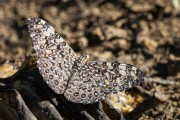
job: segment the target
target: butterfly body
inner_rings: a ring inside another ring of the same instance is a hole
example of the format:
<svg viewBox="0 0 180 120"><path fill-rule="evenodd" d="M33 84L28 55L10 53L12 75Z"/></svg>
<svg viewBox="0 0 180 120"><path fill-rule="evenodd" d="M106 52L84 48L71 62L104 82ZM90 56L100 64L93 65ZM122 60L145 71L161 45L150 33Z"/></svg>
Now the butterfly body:
<svg viewBox="0 0 180 120"><path fill-rule="evenodd" d="M49 25L46 21L36 18L28 18L28 26L31 38L38 58L37 65L41 74L43 79L54 92L58 94L63 94L68 100L76 103L80 103L87 104L97 102L105 98L108 94L120 92L142 83L145 77L142 71L135 67L131 65L112 62L88 61L89 55L83 54L79 57L77 57L75 52L72 49L60 35L55 31L53 27Z"/></svg>

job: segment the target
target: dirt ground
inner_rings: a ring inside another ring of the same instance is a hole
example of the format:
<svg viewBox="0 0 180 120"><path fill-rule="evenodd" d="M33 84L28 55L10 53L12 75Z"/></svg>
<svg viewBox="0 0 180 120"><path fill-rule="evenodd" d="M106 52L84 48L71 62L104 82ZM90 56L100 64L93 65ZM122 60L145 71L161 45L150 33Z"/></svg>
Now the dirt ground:
<svg viewBox="0 0 180 120"><path fill-rule="evenodd" d="M180 71L180 0L126 0L114 0L110 1L102 0L89 0L85 1L81 0L58 0L44 0L40 1L36 0L27 1L21 0L0 0L0 63L2 64L7 61L10 60L10 61L23 59L33 53L33 49L27 28L26 19L29 17L38 17L47 20L63 37L78 55L85 50L91 56L90 60L107 61L113 61L131 64L138 67L145 73L148 78L142 86L143 89L147 91L154 91L159 88L168 97L167 101L163 102L157 106L151 108L143 113L139 120L176 120L180 119Z"/></svg>

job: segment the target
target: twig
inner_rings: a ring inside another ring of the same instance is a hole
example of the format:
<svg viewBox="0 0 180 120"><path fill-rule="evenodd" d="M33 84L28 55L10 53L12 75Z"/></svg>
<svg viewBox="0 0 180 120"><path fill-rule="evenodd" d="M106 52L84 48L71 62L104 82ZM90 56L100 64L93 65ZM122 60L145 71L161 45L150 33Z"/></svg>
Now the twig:
<svg viewBox="0 0 180 120"><path fill-rule="evenodd" d="M175 114L174 118L171 120L177 120L175 119L180 117L180 114L176 113L178 114Z"/></svg>
<svg viewBox="0 0 180 120"><path fill-rule="evenodd" d="M164 85L180 85L178 84L180 83L169 80L164 79L156 77L154 78L146 78L148 79L144 82L151 83L153 82L158 83Z"/></svg>
<svg viewBox="0 0 180 120"><path fill-rule="evenodd" d="M164 111L162 117L161 116L160 120L164 120L164 118L166 115L167 108L168 110L170 107L170 103L169 103L167 104L166 105L166 106L163 111Z"/></svg>
<svg viewBox="0 0 180 120"><path fill-rule="evenodd" d="M91 3L90 7L95 7L99 5L100 4L106 0L99 0L97 1L95 1L92 5Z"/></svg>

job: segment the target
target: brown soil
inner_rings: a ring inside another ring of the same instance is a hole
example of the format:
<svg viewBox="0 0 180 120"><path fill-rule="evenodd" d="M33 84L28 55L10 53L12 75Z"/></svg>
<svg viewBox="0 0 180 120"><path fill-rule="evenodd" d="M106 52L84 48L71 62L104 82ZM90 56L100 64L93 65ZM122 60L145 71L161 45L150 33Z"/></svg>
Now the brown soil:
<svg viewBox="0 0 180 120"><path fill-rule="evenodd" d="M40 1L34 0L29 1L17 0L2 0L0 3L0 62L1 64L8 60L17 60L25 58L25 56L29 56L33 51L32 43L31 43L27 28L26 19L29 17L38 17L47 20L67 41L77 53L81 53L86 49L88 54L90 54L91 60L106 61L114 61L131 64L136 66L146 73L147 79L142 87L144 90L153 91L160 88L167 97L168 95L168 100L157 106L151 108L143 113L139 120L152 120L156 119L165 120L176 120L180 119L180 71L180 4L176 3L177 0L148 0L150 1L142 0L138 1L128 0L129 1L117 0L108 1L102 0L93 1L73 0L75 1L65 0L60 1L50 0L46 1L44 0Z"/></svg>

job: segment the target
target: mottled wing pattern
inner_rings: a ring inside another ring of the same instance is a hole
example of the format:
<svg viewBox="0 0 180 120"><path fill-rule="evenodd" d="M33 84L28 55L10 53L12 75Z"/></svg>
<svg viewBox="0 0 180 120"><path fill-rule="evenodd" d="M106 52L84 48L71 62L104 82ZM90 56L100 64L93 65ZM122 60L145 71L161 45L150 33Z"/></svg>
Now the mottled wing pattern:
<svg viewBox="0 0 180 120"><path fill-rule="evenodd" d="M93 62L89 62L88 65L91 69L92 74L98 74L98 72L102 75L101 79L99 78L98 84L102 84L102 88L104 92L108 94L111 93L115 93L123 91L138 85L142 83L144 80L145 75L144 74L141 70L129 64L124 64L112 62L101 62L91 61Z"/></svg>
<svg viewBox="0 0 180 120"><path fill-rule="evenodd" d="M37 64L40 72L43 77L44 81L49 85L49 87L53 89L55 93L59 94L63 94L66 86L69 80L69 78L71 74L70 72L75 60L76 56L76 54L60 35L56 32L52 26L51 26L45 21L41 19L35 18L29 18L27 22L31 38L33 42L34 48L37 54L38 59Z"/></svg>
<svg viewBox="0 0 180 120"><path fill-rule="evenodd" d="M72 102L79 103L87 104L97 102L103 99L106 95L103 91L102 92L101 86L98 85L96 81L96 76L92 76L89 66L85 65L84 65L80 67L75 67L73 70L73 74L65 92L64 95L68 100Z"/></svg>
<svg viewBox="0 0 180 120"><path fill-rule="evenodd" d="M96 102L105 98L108 94L120 92L142 83L144 79L144 75L142 71L135 67L131 65L125 64L116 63L108 62L99 62L93 61L87 63L79 68L74 68L75 74L73 74L71 80L68 85L67 89L65 93L65 97L70 101L77 103L81 103L85 104L92 103Z"/></svg>

